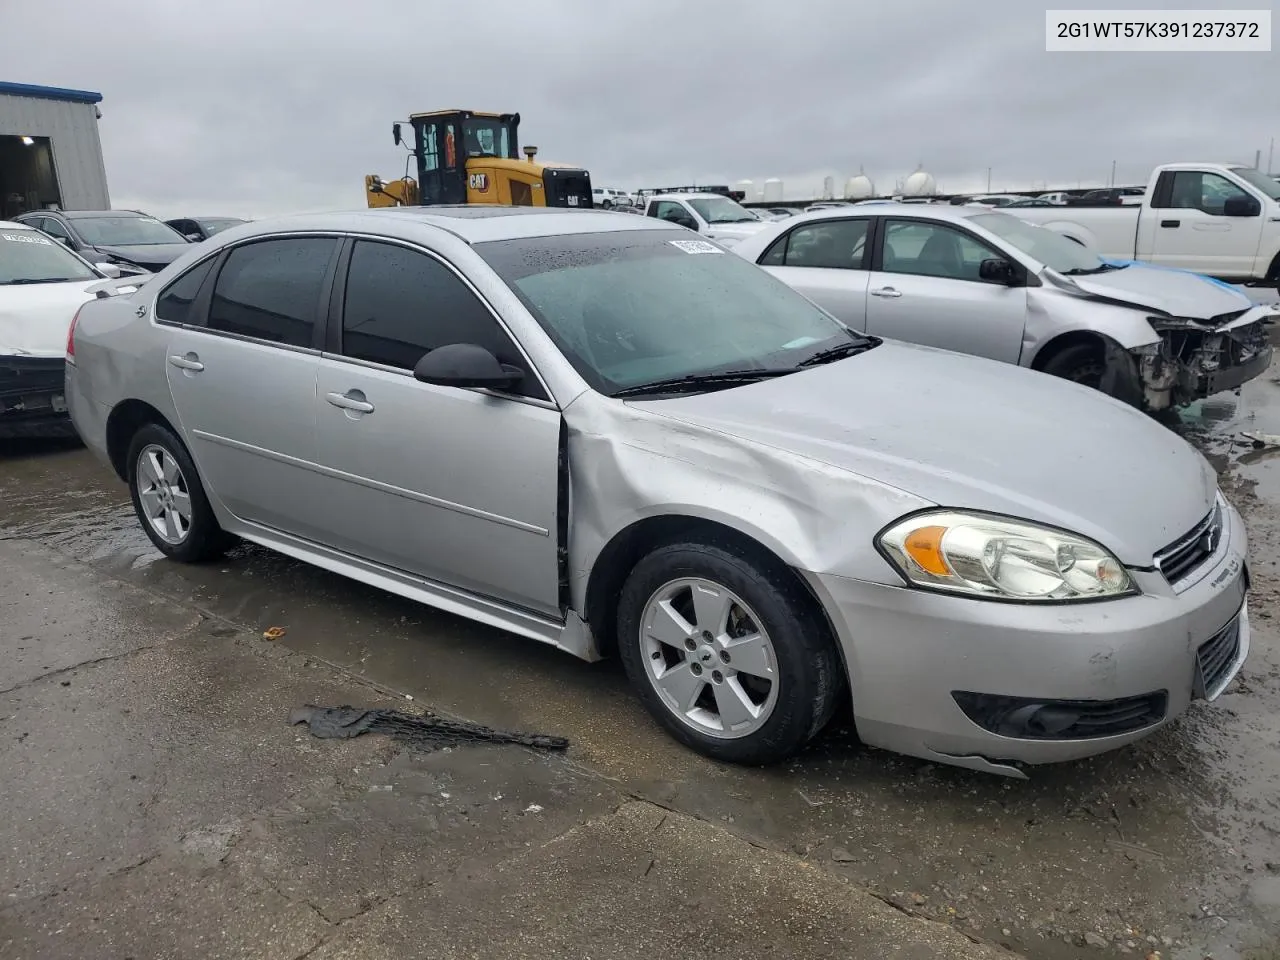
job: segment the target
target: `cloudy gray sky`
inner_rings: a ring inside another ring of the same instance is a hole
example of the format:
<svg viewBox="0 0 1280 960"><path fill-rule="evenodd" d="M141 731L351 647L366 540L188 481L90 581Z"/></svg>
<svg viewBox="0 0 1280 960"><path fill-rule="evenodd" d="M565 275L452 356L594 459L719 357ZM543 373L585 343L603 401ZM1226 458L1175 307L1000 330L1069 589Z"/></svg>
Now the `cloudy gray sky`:
<svg viewBox="0 0 1280 960"><path fill-rule="evenodd" d="M0 0L1 80L92 89L104 93L100 126L113 202L162 214L247 214L364 206L363 174L403 175L404 154L391 143L390 122L417 111L453 106L522 113L521 143L538 145L543 159L583 164L597 184L624 187L782 177L791 196L809 196L827 173L839 183L862 168L885 190L922 163L945 191L985 189L990 166L993 188L1105 182L1116 159L1119 182L1144 181L1151 164L1172 160L1251 160L1280 134L1280 54L1093 54L1044 52L1044 5L1026 0L499 0L131 0L123 6L83 0ZM1267 7L1271 0L1198 1L1197 8ZM1082 8L1127 8L1139 4L1088 0Z"/></svg>

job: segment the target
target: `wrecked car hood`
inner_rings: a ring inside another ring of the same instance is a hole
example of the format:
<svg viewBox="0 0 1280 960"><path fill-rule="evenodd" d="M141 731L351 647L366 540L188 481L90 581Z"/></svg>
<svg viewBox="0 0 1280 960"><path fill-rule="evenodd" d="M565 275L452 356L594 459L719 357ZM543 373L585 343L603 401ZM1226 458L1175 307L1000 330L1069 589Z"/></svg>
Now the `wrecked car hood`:
<svg viewBox="0 0 1280 960"><path fill-rule="evenodd" d="M42 357L60 357L65 355L67 336L71 321L78 307L93 295L89 288L102 282L99 277L87 281L9 286L0 286L0 355Z"/></svg>
<svg viewBox="0 0 1280 960"><path fill-rule="evenodd" d="M1061 284L1075 287L1086 294L1151 310L1169 316L1205 320L1250 309L1255 305L1245 294L1222 282L1190 272L1129 261L1126 267L1098 274L1069 277L1053 273L1053 279Z"/></svg>
<svg viewBox="0 0 1280 960"><path fill-rule="evenodd" d="M885 342L864 354L795 374L713 393L636 403L652 413L786 451L884 483L943 506L984 510L1054 525L1094 538L1133 566L1149 566L1155 553L1188 531L1211 510L1217 488L1216 475L1205 459L1181 438L1143 414L1092 389L1011 365L908 344Z"/></svg>

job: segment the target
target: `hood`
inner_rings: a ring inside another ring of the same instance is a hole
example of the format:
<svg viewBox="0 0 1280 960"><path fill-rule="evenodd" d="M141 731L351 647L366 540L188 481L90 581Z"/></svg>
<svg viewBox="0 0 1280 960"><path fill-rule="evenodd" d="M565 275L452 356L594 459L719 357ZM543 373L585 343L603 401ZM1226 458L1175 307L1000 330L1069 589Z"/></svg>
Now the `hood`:
<svg viewBox="0 0 1280 960"><path fill-rule="evenodd" d="M65 355L68 332L72 318L80 305L94 295L89 288L103 282L99 277L85 281L0 287L0 355L43 357L60 357Z"/></svg>
<svg viewBox="0 0 1280 960"><path fill-rule="evenodd" d="M1192 272L1131 261L1107 261L1128 264L1121 269L1093 275L1067 277L1054 273L1053 279L1069 287L1073 285L1087 294L1155 311L1168 316L1204 320L1249 309L1254 305L1248 296L1227 284Z"/></svg>
<svg viewBox="0 0 1280 960"><path fill-rule="evenodd" d="M140 266L157 267L165 266L191 250L193 245L189 243L176 243L172 244L114 246L94 245L94 250Z"/></svg>
<svg viewBox="0 0 1280 960"><path fill-rule="evenodd" d="M771 225L771 221L754 221L737 223L709 224L705 232L706 236L711 239L735 241L739 241L757 233Z"/></svg>
<svg viewBox="0 0 1280 960"><path fill-rule="evenodd" d="M886 342L864 354L776 379L707 394L643 402L647 411L797 454L890 485L941 506L984 510L1052 525L1094 538L1131 566L1151 566L1153 555L1196 525L1211 510L1218 484L1212 466L1184 440L1143 414L1095 390L1012 365L911 345Z"/></svg>

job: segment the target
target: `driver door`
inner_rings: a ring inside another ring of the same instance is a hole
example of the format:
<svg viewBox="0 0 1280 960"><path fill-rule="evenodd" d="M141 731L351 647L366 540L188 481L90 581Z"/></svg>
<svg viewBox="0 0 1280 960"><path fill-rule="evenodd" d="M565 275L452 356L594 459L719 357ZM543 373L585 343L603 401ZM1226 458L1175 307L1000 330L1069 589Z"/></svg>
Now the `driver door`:
<svg viewBox="0 0 1280 960"><path fill-rule="evenodd" d="M1249 277L1252 273L1261 238L1264 219L1261 210L1254 217L1228 217L1223 214L1226 199L1251 196L1240 187L1219 174L1206 171L1174 171L1170 191L1159 191L1154 201L1162 206L1141 213L1154 219L1155 226L1150 261L1159 265L1205 272L1215 276Z"/></svg>
<svg viewBox="0 0 1280 960"><path fill-rule="evenodd" d="M489 307L449 264L422 251L384 241L354 240L347 268L340 267L341 311L331 319L329 349L320 358L316 396L317 456L328 482L326 543L362 558L541 613L559 616L558 500L560 473L561 416L528 362ZM462 342L484 345L502 361L526 370L526 380L510 394L429 384L413 379L412 368L423 355L441 345Z"/></svg>

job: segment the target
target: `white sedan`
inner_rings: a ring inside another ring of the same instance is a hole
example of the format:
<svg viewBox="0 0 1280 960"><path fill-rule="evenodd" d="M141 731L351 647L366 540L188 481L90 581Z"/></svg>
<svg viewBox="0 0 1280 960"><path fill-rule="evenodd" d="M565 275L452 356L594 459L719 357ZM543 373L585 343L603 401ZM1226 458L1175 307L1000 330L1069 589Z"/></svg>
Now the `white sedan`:
<svg viewBox="0 0 1280 960"><path fill-rule="evenodd" d="M75 437L64 396L64 358L69 327L77 309L94 295L93 286L120 276L118 268L108 264L93 265L36 229L17 223L0 221L0 438L39 436Z"/></svg>

